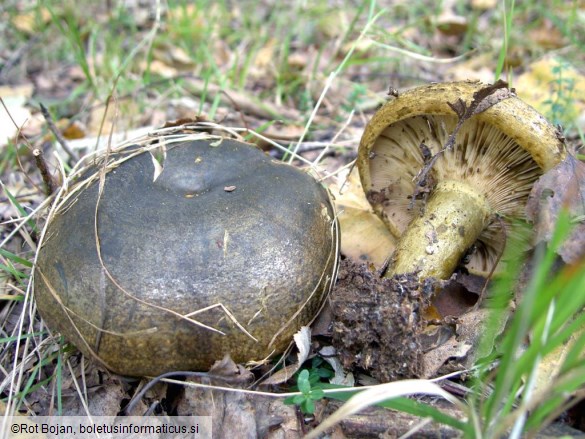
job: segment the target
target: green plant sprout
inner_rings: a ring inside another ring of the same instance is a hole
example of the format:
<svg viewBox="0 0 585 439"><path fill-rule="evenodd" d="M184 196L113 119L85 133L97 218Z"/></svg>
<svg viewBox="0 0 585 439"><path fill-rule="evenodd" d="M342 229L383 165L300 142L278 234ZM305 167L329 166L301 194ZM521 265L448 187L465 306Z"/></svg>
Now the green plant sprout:
<svg viewBox="0 0 585 439"><path fill-rule="evenodd" d="M558 59L558 63L550 71L555 75L555 79L550 83L551 91L551 97L542 103L550 108L545 114L554 124L563 126L566 131L573 127L575 118L574 99L573 93L575 88L575 78L564 77L563 73L569 68L569 64L562 59Z"/></svg>
<svg viewBox="0 0 585 439"><path fill-rule="evenodd" d="M288 397L284 401L285 404L293 405L298 405L302 413L307 414L313 414L315 409L315 402L324 398L325 394L323 390L323 379L327 380L334 376L334 372L328 366L321 357L313 357L311 365L311 369L303 369L296 373L296 385L291 390L298 390L302 394Z"/></svg>
<svg viewBox="0 0 585 439"><path fill-rule="evenodd" d="M307 369L303 369L297 377L297 384L298 390L303 394L290 397L284 400L285 404L293 404L298 405L304 414L313 414L315 409L315 401L322 399L325 395L321 388L315 387L311 384L310 375L309 371Z"/></svg>

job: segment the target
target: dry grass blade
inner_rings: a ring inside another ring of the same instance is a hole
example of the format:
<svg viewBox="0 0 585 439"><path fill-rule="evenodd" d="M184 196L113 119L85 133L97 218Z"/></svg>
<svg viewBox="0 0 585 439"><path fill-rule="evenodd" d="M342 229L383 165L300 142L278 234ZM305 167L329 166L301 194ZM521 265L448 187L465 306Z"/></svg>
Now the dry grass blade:
<svg viewBox="0 0 585 439"><path fill-rule="evenodd" d="M318 437L341 420L366 408L386 400L402 396L407 396L416 394L441 397L449 401L459 407L462 411L466 412L467 408L464 404L433 382L425 380L403 380L379 385L372 387L357 394L351 398L339 409L306 436L306 439L313 439Z"/></svg>
<svg viewBox="0 0 585 439"><path fill-rule="evenodd" d="M414 52L403 49L380 42L373 39L368 39L368 41L377 46L382 48L408 57L416 60L438 64L447 64L456 62L465 59L475 51L470 51L461 55L455 57L449 58L439 58L422 55Z"/></svg>

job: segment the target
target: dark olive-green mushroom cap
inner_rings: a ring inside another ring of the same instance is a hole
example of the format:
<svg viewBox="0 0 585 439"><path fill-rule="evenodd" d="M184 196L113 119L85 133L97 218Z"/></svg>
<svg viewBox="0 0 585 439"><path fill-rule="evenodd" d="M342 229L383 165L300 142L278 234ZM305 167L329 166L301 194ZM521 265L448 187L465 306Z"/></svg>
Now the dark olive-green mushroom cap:
<svg viewBox="0 0 585 439"><path fill-rule="evenodd" d="M259 361L286 348L295 332L314 318L335 276L337 253L336 224L327 191L310 176L295 168L276 162L252 146L233 140L213 138L182 143L168 148L160 176L156 171L153 154L145 152L125 160L105 174L103 192L99 195L99 170L93 175L94 181L62 203L48 224L35 269L35 295L40 313L50 327L62 333L84 353L98 359L111 370L126 375L154 375L173 370L205 370L228 353L235 362Z"/></svg>

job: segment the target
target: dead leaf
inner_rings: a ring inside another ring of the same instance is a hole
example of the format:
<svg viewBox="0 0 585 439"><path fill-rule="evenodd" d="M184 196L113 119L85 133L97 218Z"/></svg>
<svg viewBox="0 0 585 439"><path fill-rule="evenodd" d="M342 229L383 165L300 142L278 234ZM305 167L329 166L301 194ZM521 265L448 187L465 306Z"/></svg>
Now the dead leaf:
<svg viewBox="0 0 585 439"><path fill-rule="evenodd" d="M535 243L550 241L561 209L566 208L573 218L581 218L575 226L567 240L562 245L558 253L566 263L573 263L585 256L585 222L582 218L585 214L585 164L569 153L565 160L542 176L533 187L526 208L526 214L528 219L533 222L535 233Z"/></svg>
<svg viewBox="0 0 585 439"><path fill-rule="evenodd" d="M311 329L304 325L293 337L298 350L297 359L296 363L288 365L278 371L265 380L260 383L262 385L274 385L281 384L289 380L300 368L304 362L308 359L311 346Z"/></svg>
<svg viewBox="0 0 585 439"><path fill-rule="evenodd" d="M68 119L62 119L57 122L57 128L59 128L64 138L68 140L81 139L86 137L86 127L79 121L72 121Z"/></svg>
<svg viewBox="0 0 585 439"><path fill-rule="evenodd" d="M298 70L299 71L304 69L309 63L309 56L307 52L302 52L298 51L293 53L289 55L287 60L288 66L292 69Z"/></svg>
<svg viewBox="0 0 585 439"><path fill-rule="evenodd" d="M160 76L164 78L170 78L175 77L178 73L176 69L158 60L154 60L148 65L146 61L141 64L141 68L145 70L148 68L151 73Z"/></svg>
<svg viewBox="0 0 585 439"><path fill-rule="evenodd" d="M193 68L195 65L194 61L185 50L178 46L162 43L153 49L153 56L154 60L157 60L178 71L184 71Z"/></svg>
<svg viewBox="0 0 585 439"><path fill-rule="evenodd" d="M318 352L326 362L330 364L334 371L335 376L330 379L330 383L349 387L353 387L355 384L355 380L354 376L352 372L346 374L342 364L338 357L337 357L335 348L332 346L325 346Z"/></svg>
<svg viewBox="0 0 585 439"><path fill-rule="evenodd" d="M426 353L436 349L449 341L455 334L455 330L452 324L428 324L420 334L420 341L422 350Z"/></svg>
<svg viewBox="0 0 585 439"><path fill-rule="evenodd" d="M499 310L497 314L491 309L486 307L471 311L457 318L456 322L456 331L458 340L472 346L463 363L465 367L472 367L475 363L477 359L482 358L489 354L493 349L499 336L501 335L505 328L512 311L512 307L503 310ZM489 320L494 329L488 333L486 331L486 323ZM491 338L484 344L480 344L480 340L484 339L488 334ZM480 346L484 346L485 351L480 351Z"/></svg>
<svg viewBox="0 0 585 439"><path fill-rule="evenodd" d="M539 27L531 30L528 37L529 41L534 43L547 50L551 50L560 48L566 45L567 42L560 30L549 20L543 20Z"/></svg>
<svg viewBox="0 0 585 439"><path fill-rule="evenodd" d="M103 106L101 102L96 100L91 107L89 114L89 118L86 129L88 136L94 135L98 135L107 140L110 133L130 129L138 125L138 120L141 116L141 111L138 103L134 100L122 100L118 101L112 100L108 106ZM123 119L120 115L126 115ZM115 145L112 138L112 146Z"/></svg>
<svg viewBox="0 0 585 439"><path fill-rule="evenodd" d="M251 381L253 378L253 374L242 366L235 363L227 353L222 359L215 362L209 370L209 375L228 379L232 383L236 382L245 383Z"/></svg>
<svg viewBox="0 0 585 439"><path fill-rule="evenodd" d="M448 280L441 287L440 293L433 297L432 303L441 316L447 316L458 317L471 310L478 300L479 295L482 291L486 281L485 277L474 274L461 274Z"/></svg>
<svg viewBox="0 0 585 439"><path fill-rule="evenodd" d="M254 66L264 72L273 62L274 58L274 54L276 46L276 39L270 39L263 47L258 50L254 59Z"/></svg>
<svg viewBox="0 0 585 439"><path fill-rule="evenodd" d="M211 416L213 423L213 437L275 438L290 439L301 437L301 429L299 425L295 406L284 404L283 399L239 392L229 392L216 389L215 390L186 387L184 397L180 399L177 409L177 416Z"/></svg>
<svg viewBox="0 0 585 439"><path fill-rule="evenodd" d="M466 17L458 15L449 12L439 16L437 19L436 26L438 31L445 35L452 36L464 35L467 30L468 26L468 21Z"/></svg>
<svg viewBox="0 0 585 439"><path fill-rule="evenodd" d="M29 12L17 15L12 20L12 25L21 32L31 35L39 31L39 28L45 25L51 21L51 15L47 8L42 7L40 8L36 8Z"/></svg>
<svg viewBox="0 0 585 439"><path fill-rule="evenodd" d="M262 136L273 140L280 141L292 141L297 140L303 135L305 128L303 125L293 124L277 121L269 126L263 131L261 132Z"/></svg>
<svg viewBox="0 0 585 439"><path fill-rule="evenodd" d="M320 37L325 41L329 41L343 36L348 30L350 24L350 20L346 11L342 8L331 9L323 12L320 17L316 25L316 29Z"/></svg>
<svg viewBox="0 0 585 439"><path fill-rule="evenodd" d="M585 327L582 327L574 333L573 333L567 342L558 346L551 352L543 358L539 364L536 372L535 389L536 392L546 389L559 374L565 361L567 356L574 348L575 343L583 333L585 331ZM583 360L584 353L580 356Z"/></svg>
<svg viewBox="0 0 585 439"><path fill-rule="evenodd" d="M120 402L128 396L119 378L115 375L110 375L105 379L103 383L88 388L88 397L86 403L90 414L94 416L112 416L120 411ZM78 393L73 391L63 400L63 412L71 416L85 416L87 413ZM71 383L69 388L74 389L74 385ZM81 379L77 377L78 383L81 383Z"/></svg>
<svg viewBox="0 0 585 439"><path fill-rule="evenodd" d="M451 358L462 358L466 356L472 346L464 342L459 341L453 336L449 341L430 351L424 354L422 362L423 368L423 373L421 374L421 378L428 378L433 377L444 363Z"/></svg>

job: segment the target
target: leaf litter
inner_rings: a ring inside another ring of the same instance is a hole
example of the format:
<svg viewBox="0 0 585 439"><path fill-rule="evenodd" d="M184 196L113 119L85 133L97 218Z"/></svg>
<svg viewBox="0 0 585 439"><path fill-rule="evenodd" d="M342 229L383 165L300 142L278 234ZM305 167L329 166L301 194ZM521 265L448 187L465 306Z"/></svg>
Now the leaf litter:
<svg viewBox="0 0 585 439"><path fill-rule="evenodd" d="M120 404L116 404L116 398L122 401L131 397L134 393L140 389L142 383L137 382L129 383L118 380L117 377L101 370L97 371L88 366L86 361L85 364L78 355L74 353L68 354L67 358L73 362L74 366L82 369L84 373L88 372L86 377L88 400L95 398L96 400L95 404L100 404L100 401L108 400L110 402L103 404L107 411L114 411L118 409ZM244 425L252 431L265 434L275 430L279 425L287 431L287 437L298 437L302 432L299 427L294 410L288 406L270 406L268 404L266 409L258 409L256 415L251 418L249 417L241 424ZM163 407L170 409L171 405L167 407L165 400L172 392L166 391L168 384L160 384L148 394L143 403L139 412L143 413L156 407ZM554 188L563 183L550 183L548 187L544 189L544 201L542 203L540 196L538 199L540 204L537 210L541 211L537 216L541 218L538 227L542 229L542 236L546 241L547 231L547 223L550 227L553 215L547 218L541 214L544 209L544 202L548 202L553 204L560 202L555 197L557 193ZM384 256L373 256L370 250L361 248L352 254L353 245L357 245L358 239L353 242L345 246L342 241L342 252L352 259L355 258L372 262L379 268L384 263ZM68 368L63 368L63 376L65 377L63 389L71 405L67 405L68 409L75 410L80 408L78 401L75 409L75 399L80 397L76 394L71 378L67 379L67 375L70 373ZM46 400L41 404L43 392L37 391L32 396L33 404L38 404L35 406L38 413L47 412L55 408L55 400ZM213 395L198 406L199 408L206 409L212 405L218 403L219 408L227 406L218 402L222 397L222 393L218 391L209 390L207 396ZM245 398L235 398L231 409L224 412L230 413L236 410L237 404L241 405L240 410L246 408L253 412L254 408L250 406L250 401ZM167 72L171 77L176 74L180 69L180 65L174 66L171 58L170 64L165 64L161 56L161 60L156 59L155 61L160 63L167 68ZM55 365L46 365L42 371L39 377L50 377L56 370ZM49 91L58 84L56 80L46 81L48 86L44 87L45 91ZM520 91L533 90L539 90L543 88L541 83L540 85L527 87L519 87ZM101 393L100 389L104 389L113 396L103 399L95 396ZM204 87L202 83L194 83L193 87L194 92L199 94ZM260 119L273 117L275 113L262 113L258 109L258 116ZM288 110L291 110L293 120L299 120L300 116L298 111L289 107ZM442 74L433 70L432 74L427 74L426 77L435 80ZM249 104L250 108L250 113L254 113L258 107L256 102ZM275 107L280 114L284 113L283 109L288 109L283 104ZM475 8L481 8L485 6L478 6L475 4L492 3L494 2L478 2L474 1L472 6ZM346 208L346 217L352 217L353 213L350 208ZM263 416L272 416L272 422L267 424ZM545 190L548 188L554 191L555 195L549 196L549 201L546 196L551 194ZM569 252L564 256L570 258L571 254L575 254L575 249L566 251ZM579 235L575 241L577 243L583 243L583 236ZM367 240L372 242L376 240L374 232ZM364 216L369 212L364 208L359 214ZM259 425L262 424L262 427L253 427L251 419ZM305 61L307 68L312 68L311 61ZM438 337L439 345L445 335L445 333ZM229 99L225 98L224 105L231 105ZM193 413L194 406L183 412ZM246 95L243 102L253 102ZM384 78L384 88L387 89L387 83L388 79ZM365 268L356 268L358 274L361 273ZM336 91L336 98L340 98L338 95L343 93L343 91ZM247 119L255 122L259 119L250 117ZM78 79L72 78L71 83L75 84ZM219 93L219 89L214 91L209 95ZM15 249L22 248L22 244L18 244ZM331 110L335 106L328 106L327 111ZM480 68L485 66L485 62L479 64ZM421 73L422 77L425 77L424 69ZM356 272L353 272L351 276L356 277ZM34 176L34 172L26 171ZM198 391L193 393L198 397ZM578 210L575 211L578 219ZM64 78L66 83L69 78ZM338 100L343 103L343 98ZM373 273L368 267L368 272ZM148 119L142 119L141 123ZM326 121L323 118L320 123ZM461 319L466 318L466 316L459 318ZM558 193L563 192L558 189ZM3 220L7 217L3 215ZM452 332L447 332L447 334L452 334ZM218 414L222 411L218 409ZM98 115L97 110L94 114ZM279 420L283 423L278 424ZM63 77L60 82L63 83ZM575 183L573 181L569 186ZM258 428L253 431L252 428ZM580 225L577 220L576 224ZM48 395L45 391L44 395ZM309 55L310 60L312 55ZM581 248L585 247L582 244ZM452 324L451 327L456 325ZM492 7L493 5L487 7Z"/></svg>
<svg viewBox="0 0 585 439"><path fill-rule="evenodd" d="M572 232L557 252L567 264L576 263L585 256L585 163L577 159L574 154L568 154L565 160L543 175L535 184L526 207L527 218L534 224L535 236L535 243L546 242L550 241L561 210L566 209L572 217L574 222Z"/></svg>

